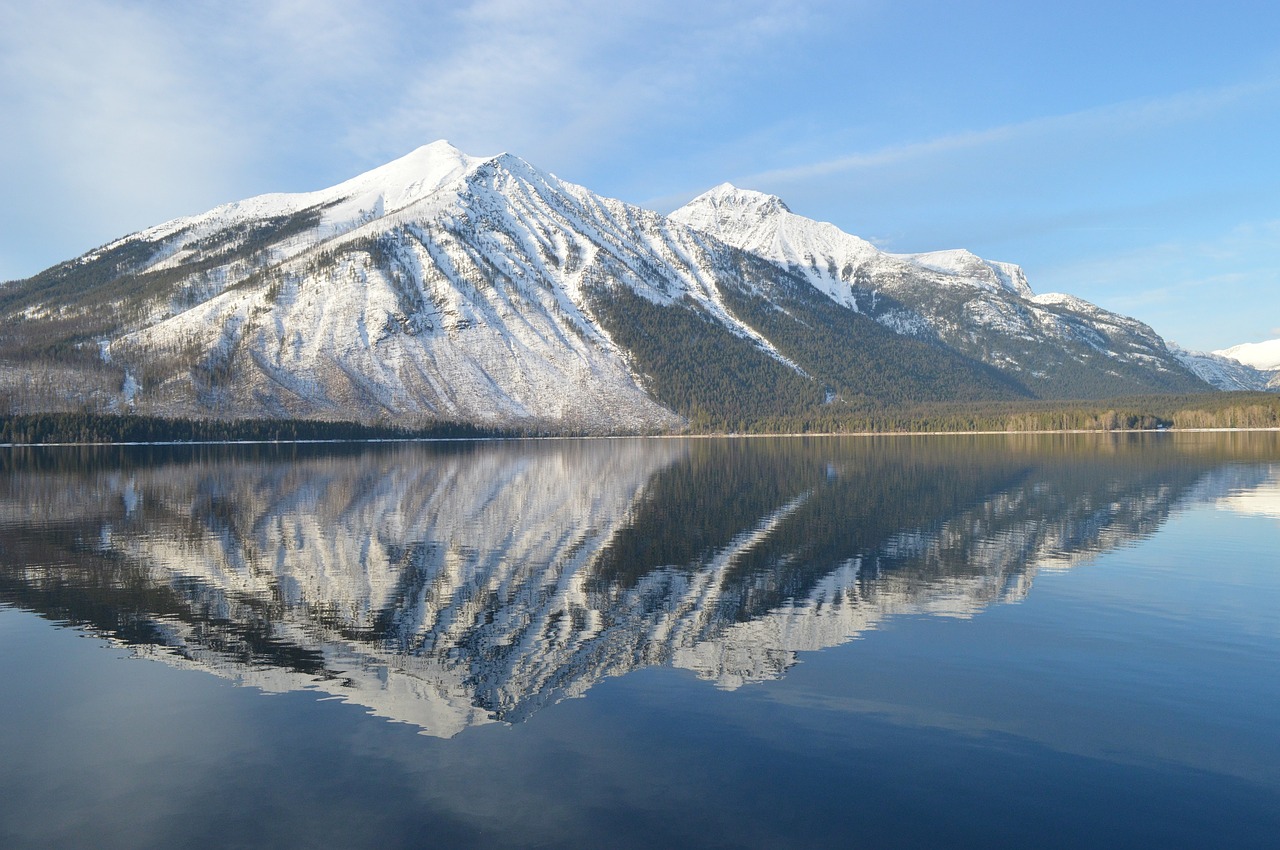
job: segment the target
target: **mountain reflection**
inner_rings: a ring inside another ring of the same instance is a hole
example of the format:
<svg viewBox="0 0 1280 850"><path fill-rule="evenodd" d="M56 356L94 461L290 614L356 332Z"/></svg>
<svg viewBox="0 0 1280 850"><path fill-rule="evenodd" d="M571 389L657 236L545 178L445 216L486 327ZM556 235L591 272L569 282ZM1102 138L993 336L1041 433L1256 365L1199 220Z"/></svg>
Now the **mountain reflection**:
<svg viewBox="0 0 1280 850"><path fill-rule="evenodd" d="M842 643L895 614L973 615L992 603L1022 599L1038 569L1064 566L1152 533L1183 500L1235 499L1273 480L1266 460L1276 458L1276 434L1231 443L1166 437L998 437L711 440L612 440L381 446L360 449L254 448L11 452L0 480L0 601L83 626L170 664L198 667L265 690L319 689L439 736L490 720L519 721L547 703L582 694L599 679L652 665L681 666L727 689L781 675L800 653Z"/></svg>

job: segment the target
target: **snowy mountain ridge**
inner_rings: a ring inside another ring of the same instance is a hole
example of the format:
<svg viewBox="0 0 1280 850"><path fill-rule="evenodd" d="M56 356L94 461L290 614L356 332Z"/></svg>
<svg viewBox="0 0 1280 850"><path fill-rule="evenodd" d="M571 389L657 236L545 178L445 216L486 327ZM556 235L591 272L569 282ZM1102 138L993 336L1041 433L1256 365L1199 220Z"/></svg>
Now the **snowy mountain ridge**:
<svg viewBox="0 0 1280 850"><path fill-rule="evenodd" d="M837 301L858 309L849 289L858 269L872 262L891 267L899 263L917 270L926 270L998 290L1007 290L1029 298L1032 294L1020 266L984 260L964 249L914 254L890 254L881 251L868 241L840 230L833 224L815 221L793 213L779 197L724 183L699 196L671 214L671 218L751 252L802 270L814 285Z"/></svg>
<svg viewBox="0 0 1280 850"><path fill-rule="evenodd" d="M1257 365L1227 354L1241 349L1257 351L1261 349L1262 355L1257 362L1268 364L1266 343L1256 344L1257 348L1247 344L1220 351L1210 352L1189 351L1171 343L1170 349L1188 368L1217 389L1225 391L1280 391L1280 366L1269 367Z"/></svg>
<svg viewBox="0 0 1280 850"><path fill-rule="evenodd" d="M670 217L804 275L814 286L839 303L861 311L900 333L935 339L989 365L1015 374L1038 394L1065 397L1123 393L1126 379L1117 368L1123 367L1159 389L1187 388L1186 369L1155 331L1139 321L1110 312L1073 296L1057 293L1034 295L1022 269L1015 264L985 260L964 249L912 254L890 254L827 223L821 223L794 214L776 198L724 184L690 201ZM1093 373L1080 377L1064 374L1068 371Z"/></svg>
<svg viewBox="0 0 1280 850"><path fill-rule="evenodd" d="M322 222L336 234L350 229L362 220L393 213L432 195L461 178L480 164L499 157L472 157L464 154L446 141L441 140L420 147L405 156L326 189L300 193L270 193L222 205L202 214L172 220L108 244L107 249L133 239L156 240L187 230L206 235L236 224L292 215L308 209L321 208L325 210Z"/></svg>
<svg viewBox="0 0 1280 850"><path fill-rule="evenodd" d="M1262 342L1241 344L1212 353L1233 359L1260 370L1271 371L1280 370L1280 338Z"/></svg>
<svg viewBox="0 0 1280 850"><path fill-rule="evenodd" d="M860 404L1032 397L1096 397L1131 392L1206 388L1149 327L1067 296L1034 296L1021 269L958 250L894 256L833 226L794 215L778 197L721 184L668 217L595 194L511 156L472 157L441 140L357 177L317 192L261 195L140 231L33 277L0 286L0 397L14 412L57 409L132 410L160 415L329 418L413 422L448 420L586 431L670 430L698 415L731 422Z"/></svg>

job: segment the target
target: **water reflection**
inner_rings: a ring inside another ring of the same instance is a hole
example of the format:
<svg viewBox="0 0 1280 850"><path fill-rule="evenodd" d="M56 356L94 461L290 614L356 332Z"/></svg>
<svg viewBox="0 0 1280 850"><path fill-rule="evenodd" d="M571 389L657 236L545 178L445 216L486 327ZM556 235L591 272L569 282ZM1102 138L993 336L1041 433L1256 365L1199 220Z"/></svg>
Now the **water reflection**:
<svg viewBox="0 0 1280 850"><path fill-rule="evenodd" d="M779 676L804 652L845 642L895 614L971 616L994 603L1024 598L1039 569L1063 567L1152 533L1186 499L1266 506L1275 500L1277 454L1276 434L1228 442L1166 437L953 438L589 441L382 446L363 449L231 449L12 453L0 482L0 601L94 630L168 664L197 667L264 690L319 689L442 737L486 721L519 721L546 704L585 693L599 679L652 665L685 667L725 688Z"/></svg>

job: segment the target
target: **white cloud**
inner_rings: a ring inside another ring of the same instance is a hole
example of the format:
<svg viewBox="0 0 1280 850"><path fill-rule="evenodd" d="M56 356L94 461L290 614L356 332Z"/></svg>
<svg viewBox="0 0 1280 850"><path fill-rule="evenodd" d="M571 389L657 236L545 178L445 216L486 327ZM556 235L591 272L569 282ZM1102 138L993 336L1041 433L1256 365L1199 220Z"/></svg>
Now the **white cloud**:
<svg viewBox="0 0 1280 850"><path fill-rule="evenodd" d="M1085 262L1060 266L1053 273L1104 281L1129 275L1136 268L1160 268L1169 272L1181 268L1187 272L1174 278L1183 287L1204 286L1222 282L1226 270L1243 265L1258 265L1274 269L1274 256L1280 245L1280 219L1260 222L1246 222L1214 237L1196 241L1159 242L1142 246L1115 255L1092 258ZM1195 270L1206 266L1217 268L1218 272L1208 277L1198 275Z"/></svg>
<svg viewBox="0 0 1280 850"><path fill-rule="evenodd" d="M378 86L394 57L386 57L380 31L395 32L384 5L320 0L278 0L209 4L125 3L102 0L53 0L41 3L0 4L0 108L11 131L0 135L0 195L13 200L0 210L0 279L23 275L135 229L261 191L320 187L280 171L298 160L301 173L329 148L355 105L376 110Z"/></svg>

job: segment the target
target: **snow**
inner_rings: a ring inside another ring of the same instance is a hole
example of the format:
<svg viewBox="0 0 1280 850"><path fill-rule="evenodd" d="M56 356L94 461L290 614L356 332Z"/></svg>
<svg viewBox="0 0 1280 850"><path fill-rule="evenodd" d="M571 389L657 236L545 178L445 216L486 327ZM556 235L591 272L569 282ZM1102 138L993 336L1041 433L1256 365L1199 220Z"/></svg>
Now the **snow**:
<svg viewBox="0 0 1280 850"><path fill-rule="evenodd" d="M837 303L856 311L860 309L853 289L859 269L903 273L933 272L937 284L1006 292L1025 299L1033 296L1022 269L1014 264L983 260L965 249L918 254L887 254L862 238L846 233L829 222L819 222L794 214L779 197L723 183L701 195L671 214L671 218L740 248L765 257L804 274L811 284Z"/></svg>
<svg viewBox="0 0 1280 850"><path fill-rule="evenodd" d="M699 196L671 214L671 219L717 238L731 245L765 257L804 274L810 283L837 303L856 311L858 307L851 285L854 270L880 253L869 242L843 232L830 223L818 222L793 214L779 197L741 188L725 183Z"/></svg>
<svg viewBox="0 0 1280 850"><path fill-rule="evenodd" d="M596 429L619 427L669 429L682 421L650 398L625 357L586 308L587 274L600 274L658 304L689 298L730 331L801 374L801 370L727 307L721 289L726 263L700 233L649 211L595 195L506 154L488 158L469 157L441 141L335 187L303 195L268 195L220 208L183 224L181 239L218 232L232 221L254 221L329 202L320 227L270 247L276 287L233 288L254 269L240 260L216 270L222 293L127 338L125 344L172 350L180 340L199 339L223 362L251 363L252 374L229 389L247 407L257 398L275 412L322 412L334 415L423 414L498 424L536 421ZM374 238L395 255L394 269L370 263L364 244ZM330 259L318 267L314 260L321 250ZM165 261L177 265L187 258L178 254Z"/></svg>
<svg viewBox="0 0 1280 850"><path fill-rule="evenodd" d="M959 278L973 285L994 291L1003 290L1016 296L1029 299L1034 297L1021 266L1009 263L985 260L964 249L954 249L925 253L890 255L913 263L921 267Z"/></svg>
<svg viewBox="0 0 1280 850"><path fill-rule="evenodd" d="M140 384L132 372L126 372L121 391L125 403L131 406L135 403L136 396L142 388Z"/></svg>
<svg viewBox="0 0 1280 850"><path fill-rule="evenodd" d="M1025 317L1007 309L1005 304L997 299L980 297L970 301L965 305L964 313L972 323L1009 335L1018 334L1025 326Z"/></svg>
<svg viewBox="0 0 1280 850"><path fill-rule="evenodd" d="M591 313L589 293L596 287L624 286L657 305L690 301L730 332L803 375L801 369L729 308L723 287L743 285L732 270L745 250L790 270L840 306L866 314L899 333L937 338L1002 367L1036 369L1010 359L1026 342L1044 338L1115 347L1111 355L1163 369L1171 362L1160 338L1145 326L1064 294L1033 296L1021 268L956 250L894 256L834 226L795 215L777 196L721 184L667 217L589 192L509 154L475 158L440 140L333 187L306 193L261 195L129 236L160 243L152 269L201 267L181 283L155 322L101 347L104 361L130 350L185 351L199 341L201 356L235 372L216 400L227 412L378 417L390 414L458 418L493 424L543 422L588 429L676 427L682 420L653 401L622 351ZM257 224L305 210L320 211L312 227L263 245ZM157 387L130 388L143 404ZM246 231L256 233L251 251L238 242ZM191 388L169 387L195 405Z"/></svg>
<svg viewBox="0 0 1280 850"><path fill-rule="evenodd" d="M334 204L325 213L324 221L332 227L340 222L351 223L362 216L380 217L404 208L457 181L469 171L493 158L470 157L445 141L441 140L423 146L396 160L326 189L301 193L270 193L223 205L200 215L177 219L141 232L135 236L148 239L160 239L187 228L201 233L212 226L222 228L243 222L290 215L319 205Z"/></svg>
<svg viewBox="0 0 1280 850"><path fill-rule="evenodd" d="M1074 310L1089 310L1096 309L1091 303L1077 297L1062 293L1045 293L1031 297L1033 303L1048 306L1064 306Z"/></svg>
<svg viewBox="0 0 1280 850"><path fill-rule="evenodd" d="M1229 358L1261 370L1280 370L1280 338L1257 343L1247 343L1212 352L1218 355Z"/></svg>
<svg viewBox="0 0 1280 850"><path fill-rule="evenodd" d="M1170 344L1169 349L1179 361L1198 376L1219 390L1228 391L1266 391L1274 373L1259 369L1218 353L1195 352L1185 350L1175 344Z"/></svg>

